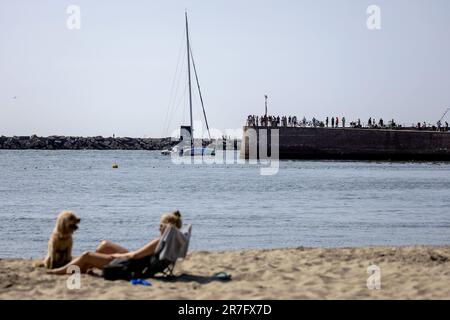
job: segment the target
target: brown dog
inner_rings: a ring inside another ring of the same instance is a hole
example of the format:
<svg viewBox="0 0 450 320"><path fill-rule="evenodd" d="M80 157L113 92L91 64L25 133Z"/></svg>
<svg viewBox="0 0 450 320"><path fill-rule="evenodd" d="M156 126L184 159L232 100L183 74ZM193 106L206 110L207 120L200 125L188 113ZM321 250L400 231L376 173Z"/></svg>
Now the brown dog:
<svg viewBox="0 0 450 320"><path fill-rule="evenodd" d="M46 258L35 266L44 266L49 269L59 268L69 263L72 259L72 248L73 242L72 235L74 231L78 229L78 224L81 220L71 211L64 211L59 214L56 224L48 243L48 252Z"/></svg>

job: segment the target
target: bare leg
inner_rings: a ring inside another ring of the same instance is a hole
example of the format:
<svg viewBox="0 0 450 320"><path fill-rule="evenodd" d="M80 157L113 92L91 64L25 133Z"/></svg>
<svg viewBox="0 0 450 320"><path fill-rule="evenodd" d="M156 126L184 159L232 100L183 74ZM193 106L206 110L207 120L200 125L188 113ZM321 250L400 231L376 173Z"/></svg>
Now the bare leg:
<svg viewBox="0 0 450 320"><path fill-rule="evenodd" d="M102 241L101 241L100 245L97 248L96 252L99 253L107 254L122 253L128 253L129 251L125 248L124 248L117 244L110 241L104 241L106 240Z"/></svg>
<svg viewBox="0 0 450 320"><path fill-rule="evenodd" d="M88 269L93 268L103 269L104 266L114 259L111 255L99 253L85 252L81 256L76 258L65 266L60 268L47 271L47 273L52 274L59 274L57 275L67 274L68 267L75 265L80 268L81 273L85 273Z"/></svg>

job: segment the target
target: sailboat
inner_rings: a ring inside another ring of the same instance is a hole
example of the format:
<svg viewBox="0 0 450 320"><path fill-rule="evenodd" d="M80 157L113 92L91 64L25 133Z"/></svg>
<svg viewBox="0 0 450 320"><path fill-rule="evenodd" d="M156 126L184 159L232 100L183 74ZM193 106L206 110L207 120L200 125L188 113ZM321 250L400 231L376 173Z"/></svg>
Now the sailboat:
<svg viewBox="0 0 450 320"><path fill-rule="evenodd" d="M186 10L185 14L186 42L187 52L186 50L187 60L188 86L189 98L190 124L181 126L180 140L189 139L189 141L183 141L183 147L176 146L170 150L163 150L161 154L168 155L175 153L181 156L215 156L215 149L201 146L195 148L194 139L193 113L192 92L191 64L193 68L198 91L203 112L203 114L210 141L211 141L210 131L204 105L203 98L200 87L199 80L190 44L189 31L188 15Z"/></svg>

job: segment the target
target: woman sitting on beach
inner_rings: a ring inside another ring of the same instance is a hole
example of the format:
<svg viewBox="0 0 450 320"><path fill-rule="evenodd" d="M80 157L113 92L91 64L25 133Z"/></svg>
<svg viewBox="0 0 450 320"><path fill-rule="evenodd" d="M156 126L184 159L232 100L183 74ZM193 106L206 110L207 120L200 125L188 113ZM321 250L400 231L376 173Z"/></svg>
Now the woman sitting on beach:
<svg viewBox="0 0 450 320"><path fill-rule="evenodd" d="M94 268L102 269L112 261L115 259L140 259L145 257L154 255L160 239L168 225L181 229L182 223L181 215L178 210L169 214L163 214L160 221L159 232L160 230L160 236L152 240L143 247L135 251L130 251L117 244L107 241L102 241L95 252L85 252L80 256L74 259L69 263L63 267L57 269L49 270L48 274L66 274L69 267L74 265L79 267L82 273L86 273L89 269Z"/></svg>

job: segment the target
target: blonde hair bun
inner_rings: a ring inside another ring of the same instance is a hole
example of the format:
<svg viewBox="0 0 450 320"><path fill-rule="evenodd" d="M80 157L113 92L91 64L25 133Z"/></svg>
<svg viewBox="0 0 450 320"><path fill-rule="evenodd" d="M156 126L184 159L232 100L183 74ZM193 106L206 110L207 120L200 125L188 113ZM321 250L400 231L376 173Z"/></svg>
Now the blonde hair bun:
<svg viewBox="0 0 450 320"><path fill-rule="evenodd" d="M177 210L173 212L168 214L164 214L161 219L161 222L165 224L169 224L179 229L182 227L182 223L181 214L179 210Z"/></svg>

